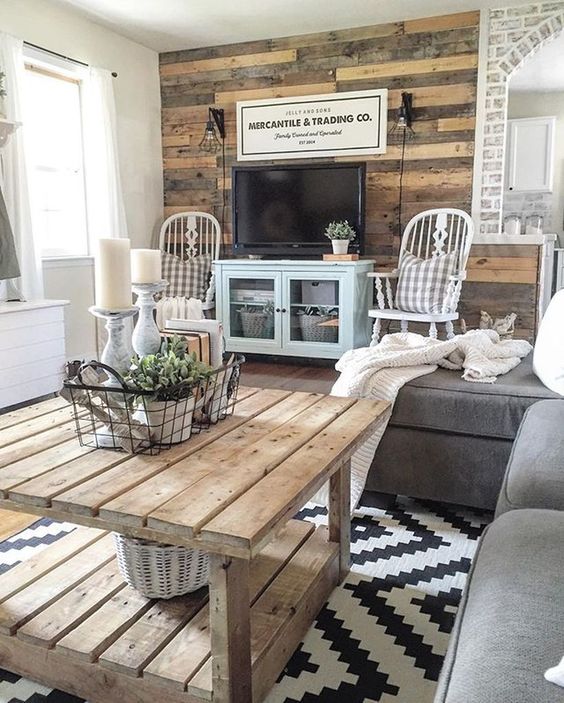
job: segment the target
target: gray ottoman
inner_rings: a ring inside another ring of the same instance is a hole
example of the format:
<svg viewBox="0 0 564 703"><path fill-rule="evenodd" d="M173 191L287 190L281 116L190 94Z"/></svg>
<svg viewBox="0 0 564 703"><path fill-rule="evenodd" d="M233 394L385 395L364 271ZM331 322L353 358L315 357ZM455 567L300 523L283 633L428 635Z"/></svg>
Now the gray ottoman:
<svg viewBox="0 0 564 703"><path fill-rule="evenodd" d="M434 703L563 703L564 689L545 681L543 675L547 668L556 664L564 654L564 588L562 578L564 571L564 512L544 510L520 510L506 513L490 525L481 542L458 614Z"/></svg>
<svg viewBox="0 0 564 703"><path fill-rule="evenodd" d="M496 516L510 510L521 508L544 508L564 510L564 399L541 401L529 407L520 426L511 454L496 509Z"/></svg>
<svg viewBox="0 0 564 703"><path fill-rule="evenodd" d="M494 510L513 442L526 409L536 401L560 397L544 386L532 372L532 354L517 367L507 374L499 377L495 384L472 383L462 380L460 372L440 369L431 374L411 381L399 393L390 422L378 449L367 482L368 490L462 504Z"/></svg>

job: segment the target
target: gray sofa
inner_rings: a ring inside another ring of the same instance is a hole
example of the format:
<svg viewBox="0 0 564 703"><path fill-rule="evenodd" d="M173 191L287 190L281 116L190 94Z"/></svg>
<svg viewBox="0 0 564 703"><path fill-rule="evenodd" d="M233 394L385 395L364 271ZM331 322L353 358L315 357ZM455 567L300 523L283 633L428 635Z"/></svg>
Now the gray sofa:
<svg viewBox="0 0 564 703"><path fill-rule="evenodd" d="M379 446L367 482L367 489L384 493L399 494L490 509L495 507L511 448L522 418L527 408L539 400L560 397L543 386L532 371L532 354L517 367L493 384L472 383L462 380L460 372L441 369L407 383L398 395L390 422Z"/></svg>
<svg viewBox="0 0 564 703"><path fill-rule="evenodd" d="M513 448L496 511L496 518L484 533L471 570L439 682L435 703L564 703L564 689L546 681L543 675L546 669L557 664L564 653L564 400L551 400L534 404L526 413Z"/></svg>

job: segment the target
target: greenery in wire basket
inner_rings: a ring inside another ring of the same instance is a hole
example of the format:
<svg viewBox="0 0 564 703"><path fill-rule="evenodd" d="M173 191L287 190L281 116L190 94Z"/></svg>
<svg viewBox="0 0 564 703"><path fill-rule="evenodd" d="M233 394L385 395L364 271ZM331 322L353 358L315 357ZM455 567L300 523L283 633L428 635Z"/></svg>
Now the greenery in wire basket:
<svg viewBox="0 0 564 703"><path fill-rule="evenodd" d="M1 71L0 72L0 98L4 98L7 94L5 88L5 73Z"/></svg>
<svg viewBox="0 0 564 703"><path fill-rule="evenodd" d="M314 305L312 306L307 306L302 310L299 311L298 314L312 316L338 316L338 309L331 306Z"/></svg>
<svg viewBox="0 0 564 703"><path fill-rule="evenodd" d="M329 223L324 233L327 238L331 240L353 240L356 236L355 231L346 219L343 221L334 221Z"/></svg>
<svg viewBox="0 0 564 703"><path fill-rule="evenodd" d="M195 353L188 353L185 339L176 335L163 341L160 350L155 354L140 357L136 356L132 357L131 366L123 381L133 390L152 391L151 399L160 401L175 399L192 395L192 389L210 376L213 371L212 367L198 360Z"/></svg>

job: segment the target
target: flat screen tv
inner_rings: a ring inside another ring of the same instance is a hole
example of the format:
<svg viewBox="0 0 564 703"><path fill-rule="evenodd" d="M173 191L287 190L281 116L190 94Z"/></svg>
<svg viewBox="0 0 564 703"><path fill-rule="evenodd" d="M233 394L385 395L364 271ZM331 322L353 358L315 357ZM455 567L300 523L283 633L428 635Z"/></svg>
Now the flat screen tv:
<svg viewBox="0 0 564 703"><path fill-rule="evenodd" d="M294 257L317 256L331 251L331 243L324 235L324 230L331 221L347 220L357 233L357 237L351 242L350 251L362 253L364 229L365 164L340 164L263 166L255 167L234 166L232 174L233 218L233 250L235 254L250 254L274 257L289 256Z"/></svg>

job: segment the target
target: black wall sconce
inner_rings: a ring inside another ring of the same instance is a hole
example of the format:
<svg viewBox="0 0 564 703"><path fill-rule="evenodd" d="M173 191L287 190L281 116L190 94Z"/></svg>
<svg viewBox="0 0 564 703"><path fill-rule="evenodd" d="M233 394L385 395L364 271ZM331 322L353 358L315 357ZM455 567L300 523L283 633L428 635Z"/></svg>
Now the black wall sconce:
<svg viewBox="0 0 564 703"><path fill-rule="evenodd" d="M415 133L412 127L413 119L413 93L402 92L401 97L401 103L398 109L396 118L389 132L389 137L395 138L399 141L409 140L415 138Z"/></svg>
<svg viewBox="0 0 564 703"><path fill-rule="evenodd" d="M224 109L209 107L208 112L208 118L203 137L199 145L200 149L205 152L212 153L216 152L222 149L225 137L225 130ZM219 140L216 131L216 127L220 138Z"/></svg>
<svg viewBox="0 0 564 703"><path fill-rule="evenodd" d="M224 109L220 108L208 107L208 118L205 128L203 137L199 145L200 150L206 153L214 153L221 151L222 184L221 191L221 215L220 220L222 240L220 246L221 247L220 258L223 258L223 235L225 226L226 192L225 188L226 180L225 139L226 134L225 129L225 116Z"/></svg>

